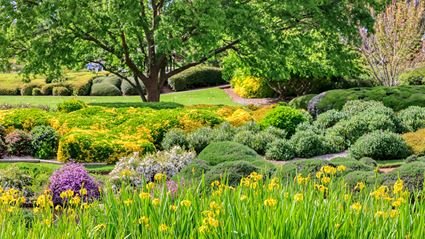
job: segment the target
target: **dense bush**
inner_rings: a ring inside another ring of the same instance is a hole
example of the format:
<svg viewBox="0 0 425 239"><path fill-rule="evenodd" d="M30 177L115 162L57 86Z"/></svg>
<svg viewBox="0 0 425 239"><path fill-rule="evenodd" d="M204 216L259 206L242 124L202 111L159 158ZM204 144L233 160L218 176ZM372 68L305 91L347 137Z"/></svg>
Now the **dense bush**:
<svg viewBox="0 0 425 239"><path fill-rule="evenodd" d="M53 117L49 113L45 111L40 109L29 108L27 109L19 109L9 112L1 118L0 117L0 122L3 126L7 128L11 127L16 129L31 130L33 127L41 125L49 125L50 119Z"/></svg>
<svg viewBox="0 0 425 239"><path fill-rule="evenodd" d="M35 96L39 96L43 95L43 93L41 89L42 88L33 88L32 91L32 95Z"/></svg>
<svg viewBox="0 0 425 239"><path fill-rule="evenodd" d="M420 67L403 73L399 76L399 80L402 84L409 85L424 85L425 83L425 67Z"/></svg>
<svg viewBox="0 0 425 239"><path fill-rule="evenodd" d="M139 95L139 93L130 83L125 80L122 80L120 88L123 95L128 96L135 95ZM143 92L146 93L146 91L144 86L142 82L140 82L142 89ZM136 83L133 78L130 78L130 80L135 86L136 84Z"/></svg>
<svg viewBox="0 0 425 239"><path fill-rule="evenodd" d="M226 83L222 78L221 69L219 68L204 66L196 66L198 67L193 67L178 74L168 79L168 83L174 91L180 91L192 89L209 86L214 86Z"/></svg>
<svg viewBox="0 0 425 239"><path fill-rule="evenodd" d="M128 107L137 108L148 108L157 110L166 109L173 109L182 108L185 106L183 105L178 103L172 102L115 102L111 103L103 102L91 102L93 103L89 103L89 105L96 106L98 106L110 108L130 108Z"/></svg>
<svg viewBox="0 0 425 239"><path fill-rule="evenodd" d="M4 157L6 155L7 151L7 146L2 138L0 136L0 159Z"/></svg>
<svg viewBox="0 0 425 239"><path fill-rule="evenodd" d="M55 157L57 152L59 136L53 128L49 126L37 126L31 131L32 139L31 143L34 157L42 159L50 159Z"/></svg>
<svg viewBox="0 0 425 239"><path fill-rule="evenodd" d="M337 166L344 165L346 168L344 174L347 173L354 171L373 171L374 167L370 165L365 164L365 163L358 160L354 159L350 157L337 157L339 158L334 158L329 161L332 165Z"/></svg>
<svg viewBox="0 0 425 239"><path fill-rule="evenodd" d="M340 121L347 118L347 115L343 112L342 112L335 110L330 110L320 114L319 114L313 124L318 128L320 129L324 129L329 128L333 126Z"/></svg>
<svg viewBox="0 0 425 239"><path fill-rule="evenodd" d="M273 137L276 137L282 139L286 138L288 135L288 134L285 130L272 126L268 127L262 132L275 136Z"/></svg>
<svg viewBox="0 0 425 239"><path fill-rule="evenodd" d="M421 128L425 128L425 107L411 106L399 112L398 115L399 119L400 119L403 130L412 132L416 131Z"/></svg>
<svg viewBox="0 0 425 239"><path fill-rule="evenodd" d="M363 158L359 159L359 161L369 166L375 167L378 166L378 163L373 159L369 157L361 157Z"/></svg>
<svg viewBox="0 0 425 239"><path fill-rule="evenodd" d="M83 202L91 201L100 197L99 185L89 174L82 165L77 164L73 163L68 163L53 173L50 179L49 189L52 194L52 200L54 204L62 204L65 202L69 202L74 196L78 196ZM72 196L65 198L61 197L61 193L62 193L68 190L72 190ZM82 193L83 187L86 192Z"/></svg>
<svg viewBox="0 0 425 239"><path fill-rule="evenodd" d="M298 110L291 107L282 105L277 105L274 109L267 113L261 123L266 127L271 126L286 130L290 136L293 134L298 124L308 121L308 119L305 114Z"/></svg>
<svg viewBox="0 0 425 239"><path fill-rule="evenodd" d="M114 169L110 174L110 179L114 186L119 188L122 183L127 183L133 186L138 187L142 186L144 182L153 181L156 174L161 173L166 175L170 178L177 174L182 169L195 159L195 153L186 151L177 146L167 151L159 151L153 154L148 154L143 157L136 155L132 157L125 157L119 160Z"/></svg>
<svg viewBox="0 0 425 239"><path fill-rule="evenodd" d="M244 98L265 98L272 97L275 95L274 91L270 88L264 80L260 78L252 76L234 76L230 82L236 94Z"/></svg>
<svg viewBox="0 0 425 239"><path fill-rule="evenodd" d="M379 184L382 180L382 179L379 174L377 174L374 172L369 170L367 171L354 171L350 172L344 176L344 180L347 184L347 187L351 188L355 188L358 183L361 182L365 184L367 186L372 186L376 184ZM355 189L358 190L360 189Z"/></svg>
<svg viewBox="0 0 425 239"><path fill-rule="evenodd" d="M280 139L282 140L277 140L271 143L270 144L267 150L265 155L268 160L284 161L293 159L295 157L295 153L293 148L291 144L286 140L284 139Z"/></svg>
<svg viewBox="0 0 425 239"><path fill-rule="evenodd" d="M265 131L257 132L259 133L254 133L250 131L244 130L246 131L239 131L234 137L233 141L234 141L247 146L253 149L259 154L264 155L266 151L268 144L278 139L275 135L272 134Z"/></svg>
<svg viewBox="0 0 425 239"><path fill-rule="evenodd" d="M317 95L318 94L308 94L306 95L300 96L293 99L289 102L289 106L299 109L303 109L306 110L308 109L308 105L311 99Z"/></svg>
<svg viewBox="0 0 425 239"><path fill-rule="evenodd" d="M183 178L183 180L191 180L196 183L199 183L199 181L211 167L208 163L202 160L195 159L181 170L175 177L178 179Z"/></svg>
<svg viewBox="0 0 425 239"><path fill-rule="evenodd" d="M376 160L401 159L403 159L410 155L411 151L408 146L404 141L401 136L391 132L379 131L374 131L363 136L359 138L356 142L350 149L350 154L355 158L359 159L363 157L370 157Z"/></svg>
<svg viewBox="0 0 425 239"><path fill-rule="evenodd" d="M314 132L310 130L306 130L308 131L299 131L294 134L289 141L289 144L291 144L294 150L295 154L299 157L303 157L307 158L319 155L326 153L326 146L325 141L323 136L319 135Z"/></svg>
<svg viewBox="0 0 425 239"><path fill-rule="evenodd" d="M214 129L212 133L212 141L220 142L223 141L231 141L236 133L237 129L230 124L226 122L224 122Z"/></svg>
<svg viewBox="0 0 425 239"><path fill-rule="evenodd" d="M235 186L239 184L242 178L247 176L253 172L259 172L260 169L250 162L243 160L237 161L229 161L221 163L213 167L208 171L207 171L205 175L205 179L206 185L210 185L212 182L217 181L227 182L228 185Z"/></svg>
<svg viewBox="0 0 425 239"><path fill-rule="evenodd" d="M15 96L20 95L20 89L18 88L14 88L8 89L0 88L0 95L8 95Z"/></svg>
<svg viewBox="0 0 425 239"><path fill-rule="evenodd" d="M0 188L4 189L5 190L13 188L22 191L24 195L26 198L30 197L34 195L34 192L31 187L33 179L28 173L14 165L11 165L4 169L0 169Z"/></svg>
<svg viewBox="0 0 425 239"><path fill-rule="evenodd" d="M5 143L7 144L8 150L9 155L24 156L32 155L32 151L33 152L31 143L32 141L31 135L21 130L16 130L8 134L5 138Z"/></svg>
<svg viewBox="0 0 425 239"><path fill-rule="evenodd" d="M29 96L33 95L33 89L36 88L40 88L40 84L34 83L29 83L27 84L23 84L20 89L20 94L23 96Z"/></svg>
<svg viewBox="0 0 425 239"><path fill-rule="evenodd" d="M5 138L7 134L6 129L1 123L0 126L0 139L3 139L4 141L4 137Z"/></svg>
<svg viewBox="0 0 425 239"><path fill-rule="evenodd" d="M68 96L72 95L72 91L68 88L61 86L57 86L59 87L54 87L52 90L52 95L55 96Z"/></svg>
<svg viewBox="0 0 425 239"><path fill-rule="evenodd" d="M238 160L250 161L261 160L261 158L253 149L235 142L226 141L222 142L216 142L212 143L205 148L198 156L198 158L206 162L211 165L216 165L224 162L233 161L240 161Z"/></svg>
<svg viewBox="0 0 425 239"><path fill-rule="evenodd" d="M362 88L356 88L341 90L335 90L327 91L324 95L314 107L316 112L324 112L331 109L341 110L345 103L351 100L356 100L356 99L368 101L373 100L382 102L385 106L390 108L395 111L399 111L413 105L421 106L425 106L425 86L408 86L388 87L378 86L380 87Z"/></svg>
<svg viewBox="0 0 425 239"><path fill-rule="evenodd" d="M173 129L169 131L165 134L165 135L161 145L162 145L163 149L168 150L169 150L175 146L179 146L183 148L183 149L188 148L189 144L186 138L186 135L184 131L180 129Z"/></svg>
<svg viewBox="0 0 425 239"><path fill-rule="evenodd" d="M394 114L393 110L385 106L382 102L376 101L370 100L372 101L356 100L353 100L346 102L342 108L342 112L346 114L348 116L353 116L363 112L369 112L387 114Z"/></svg>
<svg viewBox="0 0 425 239"><path fill-rule="evenodd" d="M413 152L418 155L422 155L425 154L425 129L420 129L419 131L413 132L403 134L402 137L409 147L412 148Z"/></svg>
<svg viewBox="0 0 425 239"><path fill-rule="evenodd" d="M345 150L348 146L348 145L344 138L338 135L336 135L328 133L329 134L325 134L323 139L324 141L325 149L323 150L327 153L338 153Z"/></svg>
<svg viewBox="0 0 425 239"><path fill-rule="evenodd" d="M292 180L297 174L306 175L310 174L313 175L320 170L322 166L328 165L330 164L329 162L325 160L313 159L305 159L301 160L295 160L288 162L277 170L276 172L276 176L281 178L288 179Z"/></svg>
<svg viewBox="0 0 425 239"><path fill-rule="evenodd" d="M114 85L105 83L99 83L97 84L93 84L92 86L90 95L93 96L118 96L122 95L122 94L119 88Z"/></svg>
<svg viewBox="0 0 425 239"><path fill-rule="evenodd" d="M87 106L87 104L82 101L74 99L70 99L72 100L65 101L61 103L60 102L57 106L58 111L68 113L88 107Z"/></svg>

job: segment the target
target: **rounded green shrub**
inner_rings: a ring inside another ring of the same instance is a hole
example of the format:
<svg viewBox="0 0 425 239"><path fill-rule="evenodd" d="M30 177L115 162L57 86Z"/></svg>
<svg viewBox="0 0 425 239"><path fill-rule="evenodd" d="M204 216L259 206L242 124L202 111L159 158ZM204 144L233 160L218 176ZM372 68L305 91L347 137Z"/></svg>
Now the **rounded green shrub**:
<svg viewBox="0 0 425 239"><path fill-rule="evenodd" d="M271 143L270 144L267 150L265 155L268 160L283 161L291 160L295 157L295 153L292 146L288 141L284 139L280 139L275 141Z"/></svg>
<svg viewBox="0 0 425 239"><path fill-rule="evenodd" d="M53 97L54 96L70 96L72 93L72 91L68 88L61 86L57 86L59 87L54 87L52 90Z"/></svg>
<svg viewBox="0 0 425 239"><path fill-rule="evenodd" d="M257 167L250 162L242 160L240 161L230 161L221 163L213 167L208 171L207 171L205 175L205 179L206 185L209 185L216 180L224 182L225 181L231 186L237 186L242 178L247 176L253 172L259 172L260 168Z"/></svg>
<svg viewBox="0 0 425 239"><path fill-rule="evenodd" d="M33 89L36 88L40 88L40 84L34 83L29 83L27 84L23 84L20 89L20 94L23 96L29 96L33 95Z"/></svg>
<svg viewBox="0 0 425 239"><path fill-rule="evenodd" d="M275 106L275 108L268 112L262 121L262 125L266 127L271 126L286 130L290 136L293 134L298 124L308 121L308 119L305 114L298 110L291 107L282 105Z"/></svg>
<svg viewBox="0 0 425 239"><path fill-rule="evenodd" d="M52 115L47 112L43 110L39 109L30 108L28 109L18 109L14 110L6 115L1 120L2 125L7 128L12 127L18 129L26 130L30 131L33 127L41 125L49 125Z"/></svg>
<svg viewBox="0 0 425 239"><path fill-rule="evenodd" d="M32 139L31 143L33 151L33 156L40 159L50 159L55 157L57 152L59 135L57 133L52 127L48 126L37 126L31 131Z"/></svg>
<svg viewBox="0 0 425 239"><path fill-rule="evenodd" d="M323 136L321 136L310 130L306 130L308 131L299 131L294 134L289 141L293 148L295 153L297 157L303 157L307 158L319 155L325 153L326 147L325 141Z"/></svg>
<svg viewBox="0 0 425 239"><path fill-rule="evenodd" d="M7 151L7 146L1 137L0 138L0 159L4 157L6 155Z"/></svg>
<svg viewBox="0 0 425 239"><path fill-rule="evenodd" d="M231 141L233 138L236 132L236 128L231 125L230 123L226 122L224 122L217 127L213 129L212 136L212 140L216 142L227 141Z"/></svg>
<svg viewBox="0 0 425 239"><path fill-rule="evenodd" d="M237 128L237 132L244 131L250 131L254 133L257 133L261 131L262 129L261 125L253 121L250 121L245 124Z"/></svg>
<svg viewBox="0 0 425 239"><path fill-rule="evenodd" d="M358 182L362 182L367 186L372 186L376 184L381 184L379 183L383 180L382 179L379 174L377 174L372 171L369 170L365 171L354 171L347 173L344 177L344 182L347 183L347 187L349 188L353 188L356 186Z"/></svg>
<svg viewBox="0 0 425 239"><path fill-rule="evenodd" d="M196 66L198 67L193 67L178 74L168 79L168 83L171 88L175 91L180 91L198 88L200 87L213 86L227 83L223 80L221 70L220 68L204 66Z"/></svg>
<svg viewBox="0 0 425 239"><path fill-rule="evenodd" d="M288 133L284 130L273 126L270 126L265 129L264 130L265 133L270 134L276 137L281 139L285 139L287 137Z"/></svg>
<svg viewBox="0 0 425 239"><path fill-rule="evenodd" d="M172 129L166 133L165 134L161 144L164 150L169 150L175 146L179 146L184 149L187 148L188 148L189 144L186 138L186 135L184 131L180 129Z"/></svg>
<svg viewBox="0 0 425 239"><path fill-rule="evenodd" d="M337 166L344 165L346 168L344 174L348 173L352 171L373 171L374 167L366 164L358 160L354 159L350 157L337 157L339 158L334 158L329 161L333 166Z"/></svg>
<svg viewBox="0 0 425 239"><path fill-rule="evenodd" d="M182 169L176 176L177 179L182 178L186 180L192 179L194 181L199 180L206 172L210 170L211 166L206 163L205 161L201 160L194 160L189 164Z"/></svg>
<svg viewBox="0 0 425 239"><path fill-rule="evenodd" d="M234 137L233 141L234 141L247 146L253 149L258 153L262 155L264 155L267 148L268 144L278 139L276 136L267 132L263 131L256 133L254 133L250 131L239 131Z"/></svg>
<svg viewBox="0 0 425 239"><path fill-rule="evenodd" d="M383 131L378 130L367 134L359 138L353 146L349 149L350 155L355 158L359 159L363 157L370 157L376 160L401 159L405 158L411 154L411 150L408 146L404 141L400 135L391 132Z"/></svg>
<svg viewBox="0 0 425 239"><path fill-rule="evenodd" d="M338 153L343 151L348 147L347 143L344 138L338 135L327 133L326 135L325 133L323 140L324 140L325 150L326 153Z"/></svg>
<svg viewBox="0 0 425 239"><path fill-rule="evenodd" d="M423 190L424 177L425 171L425 162L421 161L416 161L418 162L413 162L404 164L398 168L384 175L383 176L383 184L388 186L392 186L399 179L403 180L405 188L407 188L410 192L415 191L419 191Z"/></svg>
<svg viewBox="0 0 425 239"><path fill-rule="evenodd" d="M369 157L361 157L363 158L359 159L359 161L369 166L373 167L377 167L378 165L378 163L373 159Z"/></svg>
<svg viewBox="0 0 425 239"><path fill-rule="evenodd" d="M5 138L5 142L7 146L8 150L8 154L16 156L25 156L32 155L33 150L31 144L32 140L31 135L21 130L16 130L8 134Z"/></svg>
<svg viewBox="0 0 425 239"><path fill-rule="evenodd" d="M120 88L122 81L118 76L114 75L108 75L110 76L106 76L98 77L93 80L93 84L106 84L114 86L118 88Z"/></svg>
<svg viewBox="0 0 425 239"><path fill-rule="evenodd" d="M299 109L302 109L307 110L308 106L308 104L312 98L316 96L318 94L308 94L306 95L300 96L293 99L289 102L289 106Z"/></svg>
<svg viewBox="0 0 425 239"><path fill-rule="evenodd" d="M120 88L123 95L127 96L138 95L139 95L139 93L128 81L124 80L122 80ZM142 82L140 82L142 89L142 90L145 94L146 92L145 88ZM128 79L135 85L136 85L136 83L133 78Z"/></svg>
<svg viewBox="0 0 425 239"><path fill-rule="evenodd" d="M118 96L122 95L122 94L119 88L114 85L105 83L96 83L98 84L93 84L92 87L90 95L93 96Z"/></svg>
<svg viewBox="0 0 425 239"><path fill-rule="evenodd" d="M39 96L44 95L41 89L42 88L33 88L32 91L32 95L35 96Z"/></svg>
<svg viewBox="0 0 425 239"><path fill-rule="evenodd" d="M190 148L194 150L198 153L200 153L204 148L208 146L212 139L212 129L209 127L204 127L196 130L192 132L187 135L187 140Z"/></svg>
<svg viewBox="0 0 425 239"><path fill-rule="evenodd" d="M82 109L87 107L87 105L85 102L78 100L74 99L70 99L72 100L65 101L61 103L60 102L57 106L58 111L68 113Z"/></svg>
<svg viewBox="0 0 425 239"><path fill-rule="evenodd" d="M399 118L404 131L406 131L413 132L419 130L417 129L425 128L425 107L411 106L399 112L398 115Z"/></svg>
<svg viewBox="0 0 425 239"><path fill-rule="evenodd" d="M304 159L302 160L296 160L290 161L285 164L277 170L275 174L276 174L277 177L286 179L291 180L298 174L305 176L309 174L313 175L317 172L320 171L321 167L330 164L329 162L325 160L315 159Z"/></svg>
<svg viewBox="0 0 425 239"><path fill-rule="evenodd" d="M233 161L237 161L242 160L251 162L257 160L261 160L261 157L252 149L244 145L235 142L225 141L223 142L214 142L207 146L198 156L198 158L206 162L211 165L216 165L224 162Z"/></svg>
<svg viewBox="0 0 425 239"><path fill-rule="evenodd" d="M340 121L347 118L346 114L337 110L330 110L318 115L316 121L315 119L314 124L317 128L324 129L329 128L333 126Z"/></svg>

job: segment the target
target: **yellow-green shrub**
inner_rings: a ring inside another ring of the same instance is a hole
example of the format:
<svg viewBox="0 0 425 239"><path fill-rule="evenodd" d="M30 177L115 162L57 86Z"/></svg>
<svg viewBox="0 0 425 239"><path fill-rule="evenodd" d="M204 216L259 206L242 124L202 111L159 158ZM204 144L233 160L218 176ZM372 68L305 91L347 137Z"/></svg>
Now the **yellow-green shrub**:
<svg viewBox="0 0 425 239"><path fill-rule="evenodd" d="M260 78L252 76L235 76L230 82L232 86L234 89L235 93L244 98L263 98L272 97L274 94L273 90L265 83L265 81Z"/></svg>
<svg viewBox="0 0 425 239"><path fill-rule="evenodd" d="M411 147L414 153L420 155L425 153L425 128L423 129L419 129L418 131L414 132L410 132L402 135L402 137L405 141L407 144L407 145Z"/></svg>

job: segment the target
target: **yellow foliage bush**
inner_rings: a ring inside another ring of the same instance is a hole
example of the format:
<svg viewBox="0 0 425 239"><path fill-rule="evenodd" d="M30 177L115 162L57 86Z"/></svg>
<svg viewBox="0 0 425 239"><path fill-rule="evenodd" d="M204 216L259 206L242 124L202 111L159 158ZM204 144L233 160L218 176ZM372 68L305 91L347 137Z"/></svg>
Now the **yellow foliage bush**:
<svg viewBox="0 0 425 239"><path fill-rule="evenodd" d="M410 146L413 150L415 154L421 154L425 153L425 129L421 129L415 132L410 132L402 135L403 140L404 139L408 146Z"/></svg>
<svg viewBox="0 0 425 239"><path fill-rule="evenodd" d="M231 84L234 89L235 93L244 98L265 98L273 96L273 91L261 78L250 76L236 76L231 80Z"/></svg>
<svg viewBox="0 0 425 239"><path fill-rule="evenodd" d="M233 112L233 114L226 118L226 122L227 121L233 125L236 126L240 126L246 123L246 122L253 121L253 118L251 114L247 111L243 109L237 109L237 110Z"/></svg>

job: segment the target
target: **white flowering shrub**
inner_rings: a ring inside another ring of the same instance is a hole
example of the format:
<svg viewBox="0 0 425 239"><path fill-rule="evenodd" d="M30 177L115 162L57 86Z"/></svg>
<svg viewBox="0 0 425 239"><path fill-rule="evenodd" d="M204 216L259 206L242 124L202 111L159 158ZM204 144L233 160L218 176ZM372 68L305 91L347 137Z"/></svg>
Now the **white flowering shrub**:
<svg viewBox="0 0 425 239"><path fill-rule="evenodd" d="M137 187L141 186L143 182L153 181L155 174L161 173L166 174L168 178L171 178L192 161L196 156L195 152L182 150L178 145L169 150L163 151L159 151L155 153L146 155L144 157L140 157L136 154L132 157L121 158L110 175L110 179L113 186L118 187L123 183L128 183L133 186Z"/></svg>

